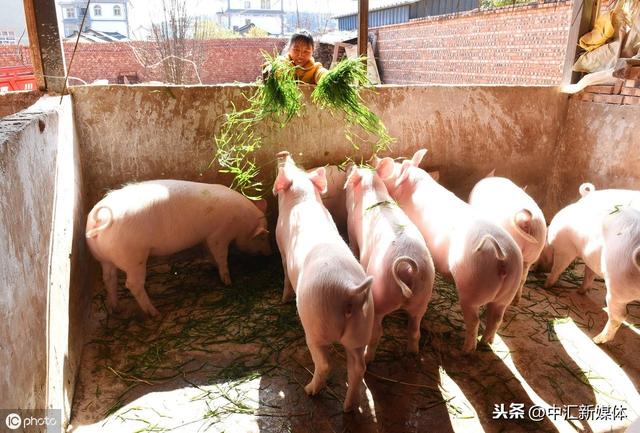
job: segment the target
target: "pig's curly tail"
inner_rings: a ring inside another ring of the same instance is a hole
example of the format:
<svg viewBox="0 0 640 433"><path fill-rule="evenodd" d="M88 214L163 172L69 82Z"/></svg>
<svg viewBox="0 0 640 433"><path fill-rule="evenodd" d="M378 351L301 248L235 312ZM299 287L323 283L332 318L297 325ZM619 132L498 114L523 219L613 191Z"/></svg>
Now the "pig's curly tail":
<svg viewBox="0 0 640 433"><path fill-rule="evenodd" d="M595 186L591 183L586 183L580 184L579 191L581 197L584 197L590 193L596 190Z"/></svg>
<svg viewBox="0 0 640 433"><path fill-rule="evenodd" d="M98 215L101 210L104 209L108 211L106 221L101 224L100 225L89 230L85 234L86 238L92 238L98 235L98 233L110 226L113 220L113 214L111 210L108 206L101 206L93 210L90 214L88 218L94 221L98 222L99 220Z"/></svg>

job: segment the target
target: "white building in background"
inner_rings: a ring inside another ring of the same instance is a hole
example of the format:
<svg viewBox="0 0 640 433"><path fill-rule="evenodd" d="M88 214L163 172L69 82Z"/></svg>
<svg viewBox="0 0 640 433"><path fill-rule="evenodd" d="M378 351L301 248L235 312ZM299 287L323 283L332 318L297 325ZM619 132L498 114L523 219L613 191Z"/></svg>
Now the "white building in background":
<svg viewBox="0 0 640 433"><path fill-rule="evenodd" d="M19 42L23 45L29 45L28 34L26 27L26 23L23 6L23 0L0 0L2 4L0 8L0 45L5 45L16 44Z"/></svg>
<svg viewBox="0 0 640 433"><path fill-rule="evenodd" d="M61 28L65 38L77 32L80 28L84 14L87 12L83 30L93 30L113 35L118 34L128 38L129 36L129 16L130 0L98 0L89 4L88 12L86 8L87 0L56 0L58 7L58 17L61 22Z"/></svg>
<svg viewBox="0 0 640 433"><path fill-rule="evenodd" d="M226 0L226 4L222 8L221 12L217 12L218 24L226 28L233 30L237 30L249 25L254 24L256 27L266 31L272 35L282 35L284 32L284 4L283 0Z"/></svg>

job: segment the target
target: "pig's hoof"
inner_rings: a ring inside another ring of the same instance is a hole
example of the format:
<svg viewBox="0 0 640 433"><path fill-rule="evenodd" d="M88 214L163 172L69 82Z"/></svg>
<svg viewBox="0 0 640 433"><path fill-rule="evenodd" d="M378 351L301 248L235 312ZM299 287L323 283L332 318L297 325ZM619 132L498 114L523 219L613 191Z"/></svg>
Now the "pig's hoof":
<svg viewBox="0 0 640 433"><path fill-rule="evenodd" d="M587 294L588 290L589 289L583 288L579 288L577 292L581 295L583 295Z"/></svg>
<svg viewBox="0 0 640 433"><path fill-rule="evenodd" d="M492 343L493 343L493 337L489 338L486 338L488 339L482 338L480 342L481 344L486 346L489 348L490 348Z"/></svg>
<svg viewBox="0 0 640 433"><path fill-rule="evenodd" d="M419 342L417 339L416 341L412 341L408 342L407 347L407 352L412 355L417 355L419 352Z"/></svg>
<svg viewBox="0 0 640 433"><path fill-rule="evenodd" d="M350 400L345 400L343 407L344 414L345 413L349 413L355 411L358 407L358 405L354 402L348 401Z"/></svg>
<svg viewBox="0 0 640 433"><path fill-rule="evenodd" d="M320 391L321 387L322 386L316 386L312 381L304 387L304 389L307 395L311 396L315 395Z"/></svg>
<svg viewBox="0 0 640 433"><path fill-rule="evenodd" d="M604 332L602 332L593 338L593 341L597 344L602 344L608 342L609 340Z"/></svg>
<svg viewBox="0 0 640 433"><path fill-rule="evenodd" d="M290 293L284 292L282 298L282 304L290 302L296 296L292 293Z"/></svg>
<svg viewBox="0 0 640 433"><path fill-rule="evenodd" d="M159 316L160 313L159 312L154 306L150 305L150 306L144 309L144 311L147 315L151 317L155 317Z"/></svg>
<svg viewBox="0 0 640 433"><path fill-rule="evenodd" d="M117 304L113 305L107 303L107 310L109 314L116 314L120 313L120 309Z"/></svg>
<svg viewBox="0 0 640 433"><path fill-rule="evenodd" d="M225 273L220 275L221 280L223 283L223 284L228 286L231 285L232 282L229 273Z"/></svg>
<svg viewBox="0 0 640 433"><path fill-rule="evenodd" d="M465 343L462 350L464 354L469 354L475 351L476 349L476 342L474 341L470 343Z"/></svg>

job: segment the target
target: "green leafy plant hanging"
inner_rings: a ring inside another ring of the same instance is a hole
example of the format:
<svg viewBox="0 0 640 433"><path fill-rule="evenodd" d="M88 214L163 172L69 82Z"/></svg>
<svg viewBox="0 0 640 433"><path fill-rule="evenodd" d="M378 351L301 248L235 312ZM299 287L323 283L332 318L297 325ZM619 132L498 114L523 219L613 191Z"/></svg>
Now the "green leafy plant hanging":
<svg viewBox="0 0 640 433"><path fill-rule="evenodd" d="M243 110L238 110L234 104L231 113L226 113L226 119L219 133L214 139L216 147L215 160L219 166L219 172L232 174L233 178L231 188L237 190L249 198L256 199L260 197L262 189L262 183L255 180L260 171L253 157L253 153L261 148L262 138L256 131L255 126L266 120L275 122L282 128L296 115L300 112L302 94L295 79L294 68L287 60L263 52L266 64L265 69L266 75L262 83L258 83L258 87L255 93L248 99L249 107Z"/></svg>
<svg viewBox="0 0 640 433"><path fill-rule="evenodd" d="M359 138L354 131L353 127L358 126L368 133L376 135L378 139L373 149L376 153L389 148L389 145L393 140L376 114L371 111L363 102L359 92L362 87L371 87L364 63L366 58L362 57L355 59L347 58L342 60L331 70L322 77L312 94L312 100L322 108L327 108L333 112L343 112L348 126L346 134L348 139L356 149L361 148L355 139Z"/></svg>
<svg viewBox="0 0 640 433"><path fill-rule="evenodd" d="M251 199L258 199L262 193L262 183L256 180L260 170L252 154L261 148L262 138L256 131L256 124L266 121L274 122L281 128L285 127L292 118L300 113L302 106L302 93L296 80L295 67L286 59L263 52L265 60L264 77L251 97L247 98L248 108L239 111L234 104L232 111L226 114L226 119L219 133L214 139L216 147L214 162L218 162L219 172L233 175L231 187ZM374 152L384 151L393 140L376 114L369 110L362 101L359 92L362 86L371 87L362 59L345 59L322 77L312 94L312 101L322 108L344 113L347 124L346 137L356 149L360 148L358 142L367 141L355 133L354 128L359 127L366 132L377 136Z"/></svg>

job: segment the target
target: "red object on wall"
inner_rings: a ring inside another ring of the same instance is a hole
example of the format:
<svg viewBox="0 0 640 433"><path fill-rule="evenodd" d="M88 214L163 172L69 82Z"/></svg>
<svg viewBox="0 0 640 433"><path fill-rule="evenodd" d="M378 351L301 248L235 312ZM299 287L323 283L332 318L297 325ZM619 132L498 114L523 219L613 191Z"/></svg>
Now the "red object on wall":
<svg viewBox="0 0 640 433"><path fill-rule="evenodd" d="M0 92L8 91L27 90L35 90L37 87L33 69L31 66L12 66L10 67L0 67Z"/></svg>

